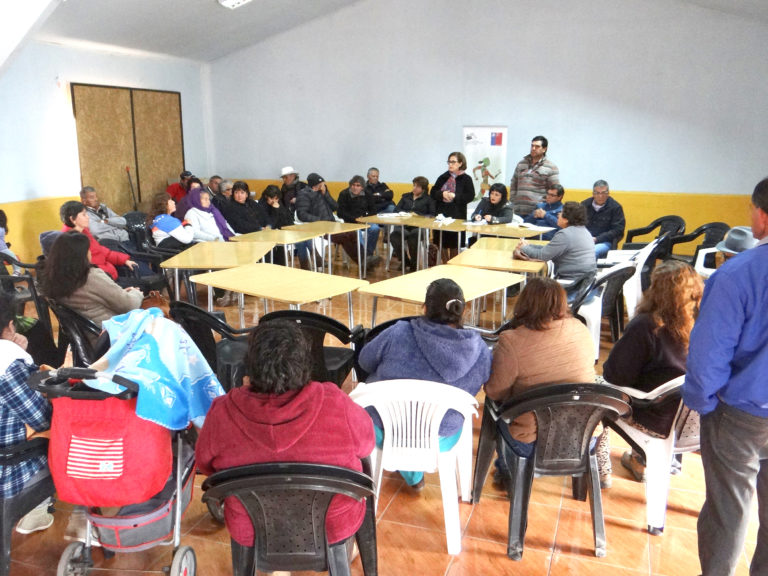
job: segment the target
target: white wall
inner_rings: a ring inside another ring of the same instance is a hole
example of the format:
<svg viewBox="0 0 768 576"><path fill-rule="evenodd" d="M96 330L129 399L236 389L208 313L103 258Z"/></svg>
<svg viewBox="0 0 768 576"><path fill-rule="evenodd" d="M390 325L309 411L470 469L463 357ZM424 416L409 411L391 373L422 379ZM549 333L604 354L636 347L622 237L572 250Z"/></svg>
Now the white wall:
<svg viewBox="0 0 768 576"><path fill-rule="evenodd" d="M565 187L588 188L596 178L606 178L614 189L747 194L758 180L768 174L768 79L767 26L672 0L487 0L481 3L458 0L366 0L210 64L213 138L212 167L223 174L276 178L282 165L293 164L303 175L316 170L328 179L343 180L375 163L386 181L409 181L419 173L433 181L444 169L448 152L461 148L462 125L508 125L510 167L527 152L531 136L542 133L550 139L549 155L559 166Z"/></svg>
<svg viewBox="0 0 768 576"><path fill-rule="evenodd" d="M202 84L202 64L190 61L149 55L122 54L94 49L78 48L31 42L18 52L0 79L0 175L4 183L0 191L0 203L44 197L76 195L81 187L74 120L72 114L69 82L176 91L181 92L185 161L187 168L205 174L209 171L204 126L204 108Z"/></svg>

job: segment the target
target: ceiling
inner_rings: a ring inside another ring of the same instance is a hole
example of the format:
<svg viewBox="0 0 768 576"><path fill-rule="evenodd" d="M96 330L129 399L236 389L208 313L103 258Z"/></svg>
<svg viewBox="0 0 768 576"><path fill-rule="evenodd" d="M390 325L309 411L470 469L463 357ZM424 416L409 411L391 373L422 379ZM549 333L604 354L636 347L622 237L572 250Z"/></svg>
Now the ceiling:
<svg viewBox="0 0 768 576"><path fill-rule="evenodd" d="M255 0L234 10L222 7L214 0L64 0L38 30L34 37L39 40L64 43L92 43L173 56L200 61L211 61L257 43L268 37L353 4L360 0Z"/></svg>
<svg viewBox="0 0 768 576"><path fill-rule="evenodd" d="M92 43L168 55L200 61L212 61L306 22L339 10L362 0L255 0L235 10L224 9L214 0L64 0L38 30L35 37L40 40L65 43ZM768 25L768 0L679 0L684 2Z"/></svg>

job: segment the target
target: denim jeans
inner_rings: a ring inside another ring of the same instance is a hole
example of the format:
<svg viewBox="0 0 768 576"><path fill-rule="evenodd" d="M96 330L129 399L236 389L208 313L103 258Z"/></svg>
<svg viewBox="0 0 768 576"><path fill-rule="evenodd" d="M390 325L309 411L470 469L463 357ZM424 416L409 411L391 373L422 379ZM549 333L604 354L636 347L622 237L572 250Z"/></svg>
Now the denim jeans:
<svg viewBox="0 0 768 576"><path fill-rule="evenodd" d="M442 453L448 451L454 447L460 438L461 434L461 429L459 432L447 437L439 437L439 448ZM400 474L409 486L413 486L419 483L422 479L424 474L423 471L399 471ZM377 426L374 426L376 445L379 449L383 444L384 434L382 429Z"/></svg>

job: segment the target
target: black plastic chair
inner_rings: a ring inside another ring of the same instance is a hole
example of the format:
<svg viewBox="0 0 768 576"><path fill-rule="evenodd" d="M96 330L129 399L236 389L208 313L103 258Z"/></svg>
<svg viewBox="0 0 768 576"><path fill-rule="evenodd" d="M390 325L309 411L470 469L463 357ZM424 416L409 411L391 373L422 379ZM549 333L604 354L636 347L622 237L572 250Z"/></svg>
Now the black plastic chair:
<svg viewBox="0 0 768 576"><path fill-rule="evenodd" d="M691 242L704 235L703 241L696 248L695 253L691 256L687 255L671 254L671 258L684 261L693 266L701 249L715 247L725 236L731 227L727 223L721 222L710 222L700 226L690 233L672 237L670 241L672 250L679 244ZM714 255L709 255L704 263L706 267L715 268Z"/></svg>
<svg viewBox="0 0 768 576"><path fill-rule="evenodd" d="M589 326L593 322L600 323L601 318L609 317L612 342L616 342L624 329L623 285L635 272L635 268L631 266L622 266L595 279L590 290L574 301L571 307L572 314ZM590 293L602 299L601 315L592 317L586 312L582 312L582 308Z"/></svg>
<svg viewBox="0 0 768 576"><path fill-rule="evenodd" d="M354 366L358 381L362 382L366 382L369 374L359 365L358 358L363 348L371 341L382 332L400 321L409 321L420 316L408 316L406 317L395 318L384 322L364 331L364 334L360 342L355 351L355 362Z"/></svg>
<svg viewBox="0 0 768 576"><path fill-rule="evenodd" d="M317 313L299 310L282 310L269 313L260 318L259 323L280 320L292 321L298 324L311 344L312 365L310 377L314 380L323 382L328 381L336 383L340 388L354 366L355 362L356 352L364 336L364 330L362 325L357 325L351 331L347 326L336 320ZM324 346L325 338L328 333L345 345L352 344L353 348L333 346Z"/></svg>
<svg viewBox="0 0 768 576"><path fill-rule="evenodd" d="M226 391L242 385L242 378L245 373L244 366L244 359L248 347L247 338L252 328L240 329L234 328L215 315L201 308L183 301L173 301L169 306L171 318L180 324L200 350ZM214 336L214 332L220 335L221 339L217 342Z"/></svg>
<svg viewBox="0 0 768 576"><path fill-rule="evenodd" d="M64 350L67 345L71 345L74 367L86 367L102 356L109 348L109 339L106 332L102 333L102 329L89 319L83 316L74 310L48 297L47 301L50 308L58 319L59 327L58 345L60 350Z"/></svg>
<svg viewBox="0 0 768 576"><path fill-rule="evenodd" d="M524 413L533 412L537 419L538 436L533 456L529 458L518 457L513 451L507 483L510 500L509 532L507 555L514 560L522 559L527 522L528 506L534 474L541 476L572 476L572 487L574 498L584 501L589 493L593 525L596 557L603 557L606 553L606 541L597 463L592 438L596 426L604 419L613 420L630 413L629 397L614 386L590 383L545 385L528 391L500 405L486 397L475 467L473 501L478 503L497 442L505 442L498 432L497 425L505 425Z"/></svg>
<svg viewBox="0 0 768 576"><path fill-rule="evenodd" d="M203 482L203 501L221 502L228 497L236 497L250 514L256 539L252 548L243 546L232 540L233 575L238 576L252 576L256 571L267 572L278 570L295 571L307 570L322 571L328 570L331 576L345 576L350 574L349 557L351 539L331 545L326 540L325 521L328 508L333 497L339 493L358 500L366 498L366 511L362 526L355 535L360 553L364 574L370 576L377 575L377 559L374 490L373 480L368 475L344 468L328 465L297 463L270 463L243 466L217 472Z"/></svg>
<svg viewBox="0 0 768 576"><path fill-rule="evenodd" d="M668 215L656 219L645 227L633 229L628 231L625 243L623 244L622 249L626 250L630 249L637 250L648 244L648 242L632 242L633 237L649 234L658 228L657 238L662 239L666 234L666 239L660 242L657 248L657 259L666 259L671 253L672 247L671 238L681 235L685 233L685 222L683 218L675 215Z"/></svg>
<svg viewBox="0 0 768 576"><path fill-rule="evenodd" d="M8 576L10 572L11 549L12 533L19 520L46 499L54 495L55 488L49 472L47 475L33 485L27 487L13 497L0 499L0 523L2 527L2 561L0 561L0 576ZM0 467L10 466L32 458L47 455L48 449L48 438L39 437L8 447L0 448Z"/></svg>

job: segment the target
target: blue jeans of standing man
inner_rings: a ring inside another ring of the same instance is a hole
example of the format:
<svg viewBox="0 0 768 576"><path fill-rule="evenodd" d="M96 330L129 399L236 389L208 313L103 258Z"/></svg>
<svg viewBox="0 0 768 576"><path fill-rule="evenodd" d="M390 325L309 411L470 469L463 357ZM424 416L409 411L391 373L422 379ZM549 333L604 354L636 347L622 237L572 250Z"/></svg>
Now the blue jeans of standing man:
<svg viewBox="0 0 768 576"><path fill-rule="evenodd" d="M358 233L359 240L362 249L364 249L367 256L372 256L375 252L380 230L379 224L371 224L368 229L367 234L367 246L363 245L365 231L361 229Z"/></svg>
<svg viewBox="0 0 768 576"><path fill-rule="evenodd" d="M749 414L721 402L714 411L701 417L701 451L706 487L706 499L698 518L698 540L699 556L704 576L726 576L734 574L743 550L753 494L757 490L759 527L754 555L751 562L750 575L754 576L768 574L768 419Z"/></svg>

